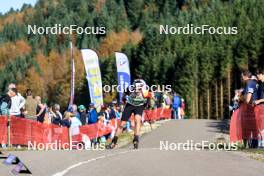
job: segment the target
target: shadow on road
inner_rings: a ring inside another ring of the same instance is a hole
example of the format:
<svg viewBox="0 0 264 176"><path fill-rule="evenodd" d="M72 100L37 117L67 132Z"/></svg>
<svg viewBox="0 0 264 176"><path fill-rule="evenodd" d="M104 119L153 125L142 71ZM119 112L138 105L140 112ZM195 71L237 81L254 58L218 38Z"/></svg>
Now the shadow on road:
<svg viewBox="0 0 264 176"><path fill-rule="evenodd" d="M226 119L219 121L215 121L207 122L207 126L211 129L210 132L214 132L219 133L229 134L229 126L230 120Z"/></svg>

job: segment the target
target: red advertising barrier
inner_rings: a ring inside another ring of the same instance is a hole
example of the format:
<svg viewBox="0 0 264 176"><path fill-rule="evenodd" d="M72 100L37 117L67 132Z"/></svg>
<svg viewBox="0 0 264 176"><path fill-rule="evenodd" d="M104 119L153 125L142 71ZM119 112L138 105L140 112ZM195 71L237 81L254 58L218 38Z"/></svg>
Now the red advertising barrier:
<svg viewBox="0 0 264 176"><path fill-rule="evenodd" d="M242 104L241 104L239 108L235 111L234 112L231 118L230 127L230 141L233 142L241 141L244 139L258 139L260 134L264 137L264 107L263 105L259 105L254 107L252 105Z"/></svg>
<svg viewBox="0 0 264 176"><path fill-rule="evenodd" d="M0 143L7 143L7 134L6 136L7 132L7 123L8 121L6 117L0 117Z"/></svg>
<svg viewBox="0 0 264 176"><path fill-rule="evenodd" d="M51 143L69 143L69 129L65 127L61 127L53 124L45 124L35 121L23 118L11 117L11 127L10 140L11 144L25 145L29 145L29 142L38 144L40 143L44 144ZM116 129L118 122L116 119L112 119L107 125L101 122L94 124L86 125L75 129L71 129L72 136L72 140L77 142L81 142L84 136L88 137L90 139L96 138L110 133ZM171 117L171 109L165 109L160 108L153 110L144 110L144 115L145 121L157 120ZM7 117L1 115L0 120L0 143L7 143L7 121L8 123Z"/></svg>
<svg viewBox="0 0 264 176"><path fill-rule="evenodd" d="M144 113L144 119L145 121L149 121L163 119L167 119L171 118L171 111L173 110L169 109L157 108L158 109L150 110L145 110Z"/></svg>

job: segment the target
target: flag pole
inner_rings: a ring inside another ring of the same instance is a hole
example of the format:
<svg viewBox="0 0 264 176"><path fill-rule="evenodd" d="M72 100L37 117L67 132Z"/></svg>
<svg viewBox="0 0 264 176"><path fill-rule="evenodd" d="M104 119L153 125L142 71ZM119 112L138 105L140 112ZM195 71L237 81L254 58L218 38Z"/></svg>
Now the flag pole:
<svg viewBox="0 0 264 176"><path fill-rule="evenodd" d="M70 55L71 59L71 88L70 97L70 101L69 106L72 106L74 102L74 97L75 91L74 93L75 85L75 67L73 55L73 45L71 40L70 43L70 53L71 57Z"/></svg>

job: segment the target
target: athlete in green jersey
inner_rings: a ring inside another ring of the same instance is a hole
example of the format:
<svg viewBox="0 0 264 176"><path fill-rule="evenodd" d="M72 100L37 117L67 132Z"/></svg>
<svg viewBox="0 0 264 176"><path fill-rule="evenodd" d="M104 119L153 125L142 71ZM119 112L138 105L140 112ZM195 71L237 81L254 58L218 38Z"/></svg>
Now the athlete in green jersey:
<svg viewBox="0 0 264 176"><path fill-rule="evenodd" d="M144 104L148 101L147 100L144 96L144 90L146 86L146 84L144 80L140 79L136 79L131 86L129 86L127 90L124 94L123 97L123 101L126 102L125 108L121 118L121 122L118 128L117 129L115 136L112 141L112 142L106 147L111 149L115 147L117 143L118 139L118 136L122 133L123 129L125 126L127 121L128 121L132 114L134 114L135 119L134 140L133 139L134 148L137 149L138 147L140 131L142 116L144 108Z"/></svg>

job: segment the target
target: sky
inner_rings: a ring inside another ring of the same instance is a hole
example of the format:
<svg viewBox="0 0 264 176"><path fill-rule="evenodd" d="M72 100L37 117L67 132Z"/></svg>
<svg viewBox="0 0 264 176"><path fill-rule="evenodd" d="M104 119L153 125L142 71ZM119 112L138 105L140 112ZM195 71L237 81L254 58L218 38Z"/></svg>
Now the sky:
<svg viewBox="0 0 264 176"><path fill-rule="evenodd" d="M1 0L0 5L0 13L4 14L4 13L8 12L11 7L15 8L14 9L14 10L19 9L21 8L24 3L31 4L32 6L35 5L35 4L37 0Z"/></svg>

